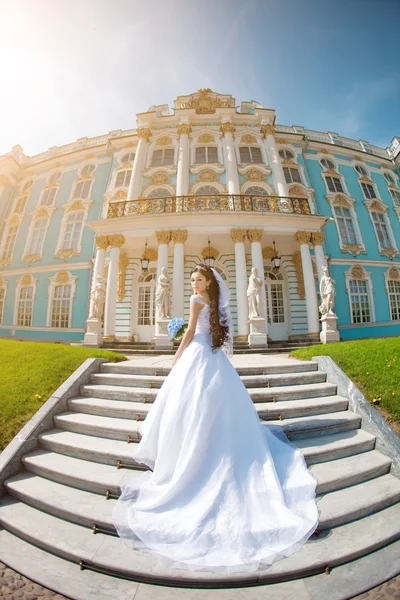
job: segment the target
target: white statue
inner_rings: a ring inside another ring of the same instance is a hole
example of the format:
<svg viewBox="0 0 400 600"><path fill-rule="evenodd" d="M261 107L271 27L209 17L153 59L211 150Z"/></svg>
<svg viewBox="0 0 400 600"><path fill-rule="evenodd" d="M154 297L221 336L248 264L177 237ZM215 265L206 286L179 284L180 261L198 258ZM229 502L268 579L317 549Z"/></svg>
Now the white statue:
<svg viewBox="0 0 400 600"><path fill-rule="evenodd" d="M260 310L259 312L260 302L260 288L262 284L261 280L258 276L258 271L256 267L253 267L249 278L249 282L247 290L248 305L249 313L249 319L251 319L260 316Z"/></svg>
<svg viewBox="0 0 400 600"><path fill-rule="evenodd" d="M92 300L90 313L89 318L101 319L103 312L105 300L105 289L102 275L98 274L96 278L96 282L93 290L91 294L91 300Z"/></svg>
<svg viewBox="0 0 400 600"><path fill-rule="evenodd" d="M158 279L158 284L156 290L156 295L155 295L157 311L158 318L166 318L170 317L171 301L170 291L171 289L170 279L168 276L166 267L162 267L160 275Z"/></svg>
<svg viewBox="0 0 400 600"><path fill-rule="evenodd" d="M335 281L329 275L328 269L325 265L323 268L322 266L323 275L320 282L320 292L322 301L319 308L322 314L324 315L328 313L333 314L334 303L334 299L336 292L334 287Z"/></svg>

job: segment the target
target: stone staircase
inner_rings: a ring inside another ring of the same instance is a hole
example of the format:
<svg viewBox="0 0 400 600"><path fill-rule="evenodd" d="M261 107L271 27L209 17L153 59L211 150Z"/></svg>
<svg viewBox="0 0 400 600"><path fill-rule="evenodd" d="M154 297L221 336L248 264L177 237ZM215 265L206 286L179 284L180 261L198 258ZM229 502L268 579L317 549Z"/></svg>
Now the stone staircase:
<svg viewBox="0 0 400 600"><path fill-rule="evenodd" d="M309 577L357 560L397 542L400 538L400 480L391 473L391 459L374 449L376 437L361 428L361 418L348 409L348 400L337 395L335 385L326 382L326 374L318 370L318 363L286 361L262 366L241 367L237 369L251 396L262 422L281 425L290 439L300 447L311 470L318 482L317 501L320 512L319 529L296 554L256 573L231 575L158 569L151 556L128 549L117 536L111 521L112 508L120 492L121 479L138 476L143 468L131 459L133 444L138 443L138 421L144 419L170 369L119 363L103 363L99 372L91 376L91 383L81 387L79 396L68 400L69 410L54 417L54 428L39 434L40 448L23 456L24 470L5 481L7 494L0 499L0 559L7 563L8 553L28 557L22 574L37 580L41 568L55 560L59 577L68 572L71 579L71 562L76 565L76 586L86 569L113 577L117 599L118 581L123 587L127 580L179 587L214 588L270 584ZM46 586L46 574L39 581ZM72 597L86 598L83 592Z"/></svg>

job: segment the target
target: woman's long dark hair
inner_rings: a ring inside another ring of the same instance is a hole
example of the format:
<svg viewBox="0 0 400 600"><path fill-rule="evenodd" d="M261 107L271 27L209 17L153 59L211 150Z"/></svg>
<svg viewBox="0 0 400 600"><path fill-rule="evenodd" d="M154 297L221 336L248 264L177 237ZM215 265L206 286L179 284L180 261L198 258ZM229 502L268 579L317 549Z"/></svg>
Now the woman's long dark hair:
<svg viewBox="0 0 400 600"><path fill-rule="evenodd" d="M212 349L215 350L223 345L229 336L229 328L220 324L219 319L219 301L220 291L218 283L211 269L205 264L201 263L192 270L191 275L195 272L200 272L206 279L210 281L210 284L207 290L210 297L210 326L212 341Z"/></svg>

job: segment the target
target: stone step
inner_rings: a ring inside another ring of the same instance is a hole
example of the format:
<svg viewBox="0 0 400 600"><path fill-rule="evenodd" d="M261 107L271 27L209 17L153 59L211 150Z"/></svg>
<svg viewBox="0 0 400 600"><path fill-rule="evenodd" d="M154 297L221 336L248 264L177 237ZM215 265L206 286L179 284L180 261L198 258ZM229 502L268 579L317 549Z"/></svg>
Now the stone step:
<svg viewBox="0 0 400 600"><path fill-rule="evenodd" d="M309 437L296 438L296 424L294 418L289 424L287 435L302 451L308 464L312 464L365 452L374 449L375 443L375 436L361 429L355 429L359 424L359 420L353 422L348 414L350 411L341 412L343 425L354 428L350 430L340 430L330 434L328 428L326 435L316 434L309 422L312 418L304 422L299 418L298 428L304 434L309 426ZM137 464L132 458L134 446L121 439L109 439L61 429L54 429L41 433L38 437L41 448L77 458L116 466L119 459L124 464L134 467L147 469L147 467ZM136 428L130 434L134 440ZM281 426L285 430L285 421ZM93 423L93 432L95 432L95 423Z"/></svg>
<svg viewBox="0 0 400 600"><path fill-rule="evenodd" d="M328 413L347 410L348 404L348 400L339 396L324 396L321 398L316 398L275 402L258 402L254 404L259 417L267 420L275 419ZM68 408L72 411L90 414L136 420L144 420L153 404L148 403L85 397L83 398L76 398L68 400Z"/></svg>
<svg viewBox="0 0 400 600"><path fill-rule="evenodd" d="M252 388L248 390L250 396L254 402L278 401L282 400L301 399L324 396L331 396L336 394L337 385L329 383L309 383L311 384L284 386L279 386L272 388ZM90 384L81 386L80 392L81 396L117 400L144 402L154 402L159 390L155 389L123 386L115 385L95 385Z"/></svg>
<svg viewBox="0 0 400 600"><path fill-rule="evenodd" d="M293 361L287 362L280 362L272 363L267 365L263 364L244 367L235 367L239 375L266 375L292 373L301 373L305 372L318 371L318 363L310 361ZM130 361L125 362L113 363L101 363L100 370L101 373L111 373L130 374L142 376L146 375L161 376L165 376L169 374L172 367L151 365L135 365Z"/></svg>
<svg viewBox="0 0 400 600"><path fill-rule="evenodd" d="M326 382L326 373L319 371L310 371L312 372L296 373L261 375L247 375L241 376L242 381L247 388L259 388L283 386L289 386L299 384L321 383ZM159 389L166 379L166 376L142 375L114 373L97 373L90 376L92 384L119 386L125 386L139 388L152 388Z"/></svg>
<svg viewBox="0 0 400 600"><path fill-rule="evenodd" d="M186 570L177 571L157 566L157 559L147 554L134 550L128 550L122 540L116 536L98 533L94 535L86 528L41 511L7 495L0 499L0 521L5 529L36 546L73 562L86 561L91 567L115 575L152 583L171 583L175 586L189 586L195 584L200 588L212 583L231 587L238 584L283 581L323 571L327 565L331 568L363 556L400 538L400 504L398 503L373 514L337 527L330 534L309 539L298 552L264 570L243 574L225 574L202 571L194 573Z"/></svg>
<svg viewBox="0 0 400 600"><path fill-rule="evenodd" d="M54 516L91 528L95 525L116 534L112 521L112 510L117 500L94 493L75 488L29 473L20 473L6 480L5 485L9 494L30 505ZM394 504L400 500L400 480L390 474L386 474L372 480L319 496L316 500L319 511L319 521L318 530L322 530L338 526L368 515Z"/></svg>
<svg viewBox="0 0 400 600"><path fill-rule="evenodd" d="M114 495L120 495L120 483L125 477L132 478L140 475L140 471L122 468L117 470L115 466L85 460L64 455L42 449L38 449L24 456L22 460L27 471L54 481L84 490L106 495L107 490ZM329 492L369 480L389 472L391 463L390 459L376 450L372 450L365 453L311 465L309 469L318 482L317 489L318 494Z"/></svg>

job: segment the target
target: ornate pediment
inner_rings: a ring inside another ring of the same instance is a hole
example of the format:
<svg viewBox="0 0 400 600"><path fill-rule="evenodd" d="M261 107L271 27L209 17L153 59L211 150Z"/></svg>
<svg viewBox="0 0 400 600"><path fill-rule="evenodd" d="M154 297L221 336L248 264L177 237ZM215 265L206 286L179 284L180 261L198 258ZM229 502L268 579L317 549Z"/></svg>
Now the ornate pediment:
<svg viewBox="0 0 400 600"><path fill-rule="evenodd" d="M174 103L174 109L194 109L196 114L214 114L217 108L235 108L235 100L229 95L224 95L213 92L210 88L204 88L195 93L188 96L179 96Z"/></svg>

